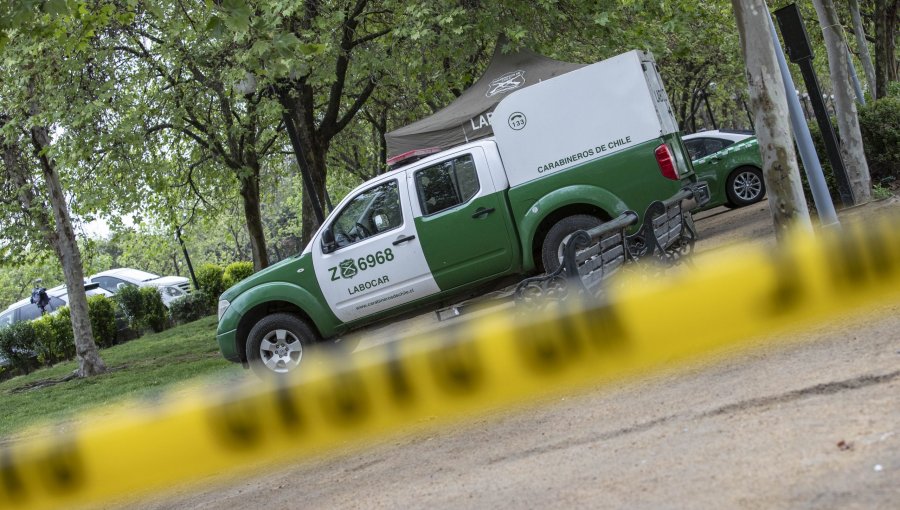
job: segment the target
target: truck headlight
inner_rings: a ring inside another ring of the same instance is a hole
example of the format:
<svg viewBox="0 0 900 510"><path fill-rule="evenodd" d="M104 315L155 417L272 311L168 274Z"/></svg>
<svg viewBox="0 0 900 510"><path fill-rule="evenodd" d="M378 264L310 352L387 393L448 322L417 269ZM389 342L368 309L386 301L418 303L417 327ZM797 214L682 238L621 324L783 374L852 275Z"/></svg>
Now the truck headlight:
<svg viewBox="0 0 900 510"><path fill-rule="evenodd" d="M218 319L220 322L224 314L230 305L230 302L226 300L220 300L218 303Z"/></svg>

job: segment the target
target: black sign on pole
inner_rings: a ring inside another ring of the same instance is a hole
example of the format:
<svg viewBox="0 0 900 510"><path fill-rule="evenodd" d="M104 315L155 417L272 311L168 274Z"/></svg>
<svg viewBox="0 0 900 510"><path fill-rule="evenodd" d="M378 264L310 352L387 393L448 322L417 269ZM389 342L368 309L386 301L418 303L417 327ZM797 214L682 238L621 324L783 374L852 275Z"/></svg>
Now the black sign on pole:
<svg viewBox="0 0 900 510"><path fill-rule="evenodd" d="M200 290L199 282L195 274L193 266L186 246L181 235L182 231L180 224L179 226L176 226L175 232L177 240L181 248L182 248L185 259L195 290Z"/></svg>
<svg viewBox="0 0 900 510"><path fill-rule="evenodd" d="M794 3L774 11L791 62L796 63L800 67L818 125L823 136L827 154L836 179L839 195L844 206L853 206L854 202L845 167L841 157L837 138L831 124L815 72L813 66L813 54L799 10Z"/></svg>

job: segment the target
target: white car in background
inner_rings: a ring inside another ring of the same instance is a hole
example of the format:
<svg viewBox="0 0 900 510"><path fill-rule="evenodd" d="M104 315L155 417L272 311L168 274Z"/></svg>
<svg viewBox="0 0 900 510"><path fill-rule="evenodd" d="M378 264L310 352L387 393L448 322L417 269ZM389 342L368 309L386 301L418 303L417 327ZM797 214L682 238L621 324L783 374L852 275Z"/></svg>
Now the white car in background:
<svg viewBox="0 0 900 510"><path fill-rule="evenodd" d="M91 282L98 283L100 287L112 293L116 293L123 286L131 285L139 287L154 287L159 290L163 302L166 307L174 300L182 297L190 293L190 283L187 278L178 276L161 276L141 270L130 268L117 268L95 274L90 277Z"/></svg>
<svg viewBox="0 0 900 510"><path fill-rule="evenodd" d="M30 296L12 304L5 310L0 313L0 329L7 327L19 322L34 320L40 318L42 314L37 304L31 302ZM45 310L47 314L55 314L59 308L69 305L69 297L65 285L60 285L46 290L49 300ZM99 295L111 297L112 293L100 287L96 284L86 283L85 290L88 297ZM10 362L4 355L0 353L0 366L7 366ZM31 351L26 351L32 356L35 354Z"/></svg>
<svg viewBox="0 0 900 510"><path fill-rule="evenodd" d="M41 310L37 305L31 302L30 296L10 305L7 309L0 313L0 328L11 325L18 322L38 319L41 315ZM58 308L69 305L69 299L65 285L60 285L46 290L47 295L50 299L48 305L44 308L48 314L54 313ZM113 294L95 285L89 284L85 284L85 290L88 297L96 295L103 295L110 298Z"/></svg>

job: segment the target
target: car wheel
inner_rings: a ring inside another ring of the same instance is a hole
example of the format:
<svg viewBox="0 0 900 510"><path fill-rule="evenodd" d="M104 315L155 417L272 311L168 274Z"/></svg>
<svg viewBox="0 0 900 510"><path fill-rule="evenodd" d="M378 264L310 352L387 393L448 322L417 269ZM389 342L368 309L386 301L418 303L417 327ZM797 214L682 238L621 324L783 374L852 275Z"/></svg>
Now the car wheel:
<svg viewBox="0 0 900 510"><path fill-rule="evenodd" d="M303 358L305 349L312 345L316 340L316 335L305 321L294 315L287 313L276 313L265 317L252 328L248 336L246 347L247 360L252 370L259 376L264 378L285 375L299 367Z"/></svg>
<svg viewBox="0 0 900 510"><path fill-rule="evenodd" d="M546 273L550 273L554 271L562 265L564 243L571 234L579 230L588 230L601 224L602 220L594 216L583 214L579 214L566 217L554 224L550 229L544 238L541 251L541 257L544 269Z"/></svg>
<svg viewBox="0 0 900 510"><path fill-rule="evenodd" d="M750 167L740 167L731 173L726 182L726 191L730 205L737 207L743 207L759 201L765 196L765 184L761 172L758 168Z"/></svg>

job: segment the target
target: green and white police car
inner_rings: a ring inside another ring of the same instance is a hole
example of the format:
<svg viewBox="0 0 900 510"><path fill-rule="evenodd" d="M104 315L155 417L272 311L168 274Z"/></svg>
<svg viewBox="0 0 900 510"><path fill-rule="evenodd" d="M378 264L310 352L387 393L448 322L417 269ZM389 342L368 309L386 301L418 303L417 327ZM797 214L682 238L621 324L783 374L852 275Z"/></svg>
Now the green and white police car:
<svg viewBox="0 0 900 510"><path fill-rule="evenodd" d="M751 132L713 130L684 136L683 141L690 155L695 172L699 180L707 183L710 190L710 202L703 207L707 209L722 205L733 208L746 206L758 202L765 197L766 191L762 171L762 162L757 139Z"/></svg>
<svg viewBox="0 0 900 510"><path fill-rule="evenodd" d="M628 210L643 212L652 201L667 198L695 178L651 54L633 51L512 92L493 111L494 135L433 154L360 185L337 205L302 253L273 265L227 290L219 300L217 341L224 356L262 374L285 373L299 366L310 344L413 311L450 304L452 300L503 279L558 267L561 242L575 230L595 226Z"/></svg>

